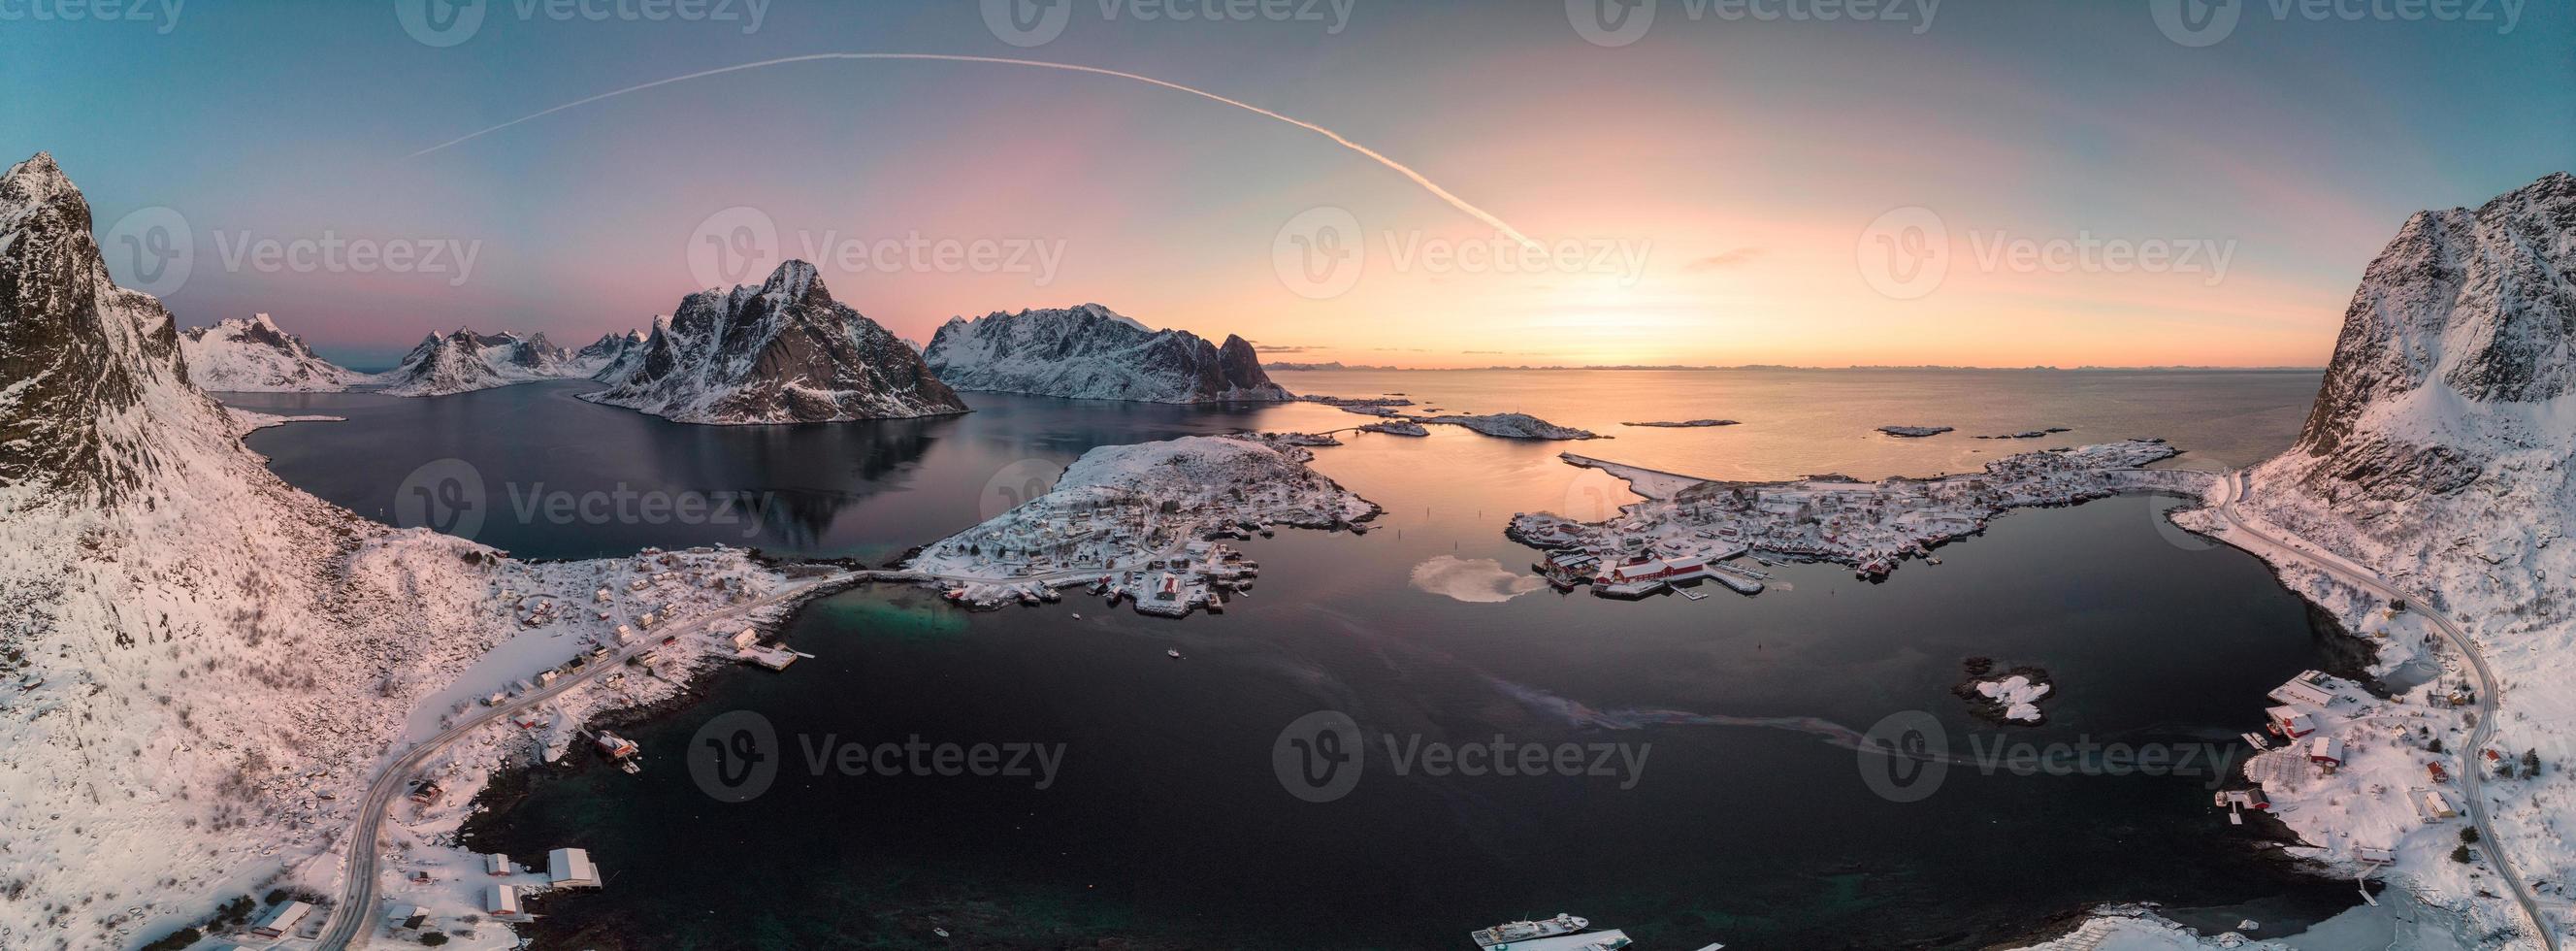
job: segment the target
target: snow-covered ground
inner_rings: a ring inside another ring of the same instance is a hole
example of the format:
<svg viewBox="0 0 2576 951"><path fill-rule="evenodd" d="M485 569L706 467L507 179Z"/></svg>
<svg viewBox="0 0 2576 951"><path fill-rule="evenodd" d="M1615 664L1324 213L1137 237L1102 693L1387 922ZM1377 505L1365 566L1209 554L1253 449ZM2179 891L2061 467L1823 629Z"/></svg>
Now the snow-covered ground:
<svg viewBox="0 0 2576 951"><path fill-rule="evenodd" d="M280 330L268 313L260 313L249 319L235 318L181 332L179 339L191 380L204 390L224 392L341 392L367 376L332 364L316 356L300 338Z"/></svg>
<svg viewBox="0 0 2576 951"><path fill-rule="evenodd" d="M1271 532L1275 526L1362 531L1380 508L1311 469L1312 453L1299 446L1232 436L1191 436L1155 442L1094 448L1067 468L1050 492L926 548L903 567L949 587L961 599L991 604L1040 586L1094 582L1108 575L1144 608L1152 607L1163 571L1204 600L1210 586L1245 576L1218 540Z"/></svg>
<svg viewBox="0 0 2576 951"><path fill-rule="evenodd" d="M1989 519L2009 508L2076 503L2139 487L2138 467L2176 454L2160 440L2131 440L2053 451L2024 453L1989 462L1982 472L1928 479L1892 478L1871 484L1825 477L1768 484L1719 483L1571 454L1562 456L1569 464L1600 469L1627 480L1646 501L1628 506L1612 519L1589 523L1551 513L1520 513L1513 516L1506 534L1536 548L1587 551L1605 567L1684 558L1713 563L1745 553L1832 561L1854 566L1863 575L1885 575L1903 558L1928 556L1930 546L1982 530ZM2159 472L2143 482L2179 481Z"/></svg>
<svg viewBox="0 0 2576 951"><path fill-rule="evenodd" d="M1975 682L1973 688L1977 694L2003 707L2002 718L2013 721L2035 723L2043 718L2036 702L2051 693L2051 685L2033 682L2028 676L2017 674L2002 678Z"/></svg>

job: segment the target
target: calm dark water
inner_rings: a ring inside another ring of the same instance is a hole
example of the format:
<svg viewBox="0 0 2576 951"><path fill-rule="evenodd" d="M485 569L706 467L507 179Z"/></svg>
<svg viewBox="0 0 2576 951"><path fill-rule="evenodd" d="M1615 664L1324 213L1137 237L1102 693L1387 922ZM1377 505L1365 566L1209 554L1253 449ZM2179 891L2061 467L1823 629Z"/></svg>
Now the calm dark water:
<svg viewBox="0 0 2576 951"><path fill-rule="evenodd" d="M1873 586L1827 566L1788 566L1771 593L1623 603L1541 592L1502 603L1465 603L1409 584L1412 567L1443 556L1521 567L1531 554L1499 536L1510 511L1596 504L1612 490L1553 459L1561 448L1436 430L1433 438L1368 437L1319 453L1319 468L1388 508L1383 529L1364 536L1294 532L1250 545L1265 567L1257 590L1225 616L1159 622L1076 597L1059 606L968 615L911 589L856 590L808 609L785 634L818 659L709 679L698 703L632 728L650 763L640 777L584 766L546 770L474 832L478 848L524 853L579 843L609 871L607 890L548 903L541 947L714 948L921 947L943 926L965 946L1051 948L1127 938L1136 947L1465 948L1464 930L1513 917L1573 911L1660 948L1976 947L2098 900L2158 900L2234 923L2234 904L2259 904L2269 934L2349 905L2350 886L2287 874L2209 807L2209 775L2020 776L1956 765L1926 800L1895 803L1863 781L1867 760L1810 732L1675 722L1616 730L1569 720L1558 704L1738 717L1810 717L1862 731L1901 711L1924 711L1962 755L2004 742L2166 744L2234 751L2233 735L2258 723L2262 691L2325 656L2305 610L2250 557L2158 528L2167 499L2139 496L2006 516L1990 532ZM287 478L352 507L434 458L468 458L490 483L799 488L822 500L752 543L865 557L924 542L973 520L1026 459L1067 461L1089 445L1231 428L1326 428L1349 416L1312 405L1233 413L971 395L979 413L943 422L743 431L682 427L571 400L572 383L417 402L346 396L266 404L353 416L351 423L291 425L252 437ZM900 742L1064 744L1060 771L1046 789L1032 777L809 776L799 741ZM1632 776L1396 775L1379 735L1446 743L1619 743L1645 760ZM2102 407L2099 391L2013 429L2123 414L2185 446L2214 419L2260 417L2291 385L2250 373ZM707 798L682 764L693 734L716 714L756 710L781 733L785 769L767 794L742 805ZM1320 709L1348 713L1372 743L1357 786L1330 803L1293 798L1272 770L1274 744L1293 720ZM2045 726L2003 730L1976 720L1950 691L1968 655L2049 668L2060 686ZM528 555L570 555L723 539L712 526L557 525L491 518L482 537ZM1911 470L1921 455L2030 444L1930 447L1839 432L1892 422L1877 405L1808 427L1847 450L1797 465L1864 476ZM1729 429L1585 445L1588 454L1709 472ZM2273 412L2268 430L2226 438L2252 458L2290 441L2298 417ZM1888 374L1874 400L1920 389L1920 375ZM2001 392L1951 396L1959 405L2000 406ZM1440 374L1408 374L1400 389L1431 390Z"/></svg>

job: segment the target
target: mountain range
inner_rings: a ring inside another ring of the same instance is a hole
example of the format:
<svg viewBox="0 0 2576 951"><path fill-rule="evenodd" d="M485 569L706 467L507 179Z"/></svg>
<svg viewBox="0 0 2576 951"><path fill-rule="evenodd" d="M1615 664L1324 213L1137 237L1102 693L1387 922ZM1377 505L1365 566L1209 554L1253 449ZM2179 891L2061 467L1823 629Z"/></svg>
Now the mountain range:
<svg viewBox="0 0 2576 951"><path fill-rule="evenodd" d="M1231 334L1218 346L1184 330L1154 330L1096 303L1069 308L997 312L972 320L954 318L938 329L922 357L941 379L957 389L1074 398L1169 403L1290 400L1293 396L1268 378L1251 343Z"/></svg>

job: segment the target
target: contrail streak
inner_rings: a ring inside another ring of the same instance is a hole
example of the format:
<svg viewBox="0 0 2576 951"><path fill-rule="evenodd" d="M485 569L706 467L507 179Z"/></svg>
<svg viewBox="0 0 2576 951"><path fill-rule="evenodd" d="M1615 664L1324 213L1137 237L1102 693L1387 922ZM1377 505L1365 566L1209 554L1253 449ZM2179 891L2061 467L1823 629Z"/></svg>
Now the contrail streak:
<svg viewBox="0 0 2576 951"><path fill-rule="evenodd" d="M568 102L476 131L412 153L406 158L417 158L510 127L565 110L638 91L716 75L801 62L835 60L916 60L997 64L1095 74L1129 80L1178 91L1248 111L1320 134L1343 146L1396 171L1444 201L1528 247L1537 249L1540 245L1499 218L1462 199L1411 168L1327 128L1228 97L1144 75L1096 67L1015 58L923 53L843 53L797 55L699 71L621 88Z"/></svg>

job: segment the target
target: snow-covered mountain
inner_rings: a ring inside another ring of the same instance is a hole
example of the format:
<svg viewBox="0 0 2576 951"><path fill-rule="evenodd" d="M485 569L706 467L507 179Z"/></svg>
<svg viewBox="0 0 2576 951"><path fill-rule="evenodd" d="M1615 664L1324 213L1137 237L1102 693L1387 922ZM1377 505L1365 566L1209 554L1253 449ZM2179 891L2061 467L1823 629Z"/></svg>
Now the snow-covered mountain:
<svg viewBox="0 0 2576 951"><path fill-rule="evenodd" d="M116 287L101 260L88 205L50 156L42 153L0 174L0 692L0 948L131 948L206 921L224 901L277 888L334 892L348 856L380 845L345 841L368 786L399 739L425 737L497 685L567 661L614 624L585 610L534 621L517 592L619 590L682 559L723 585L687 585L688 597L751 600L787 582L737 551L675 552L658 559L523 564L463 538L372 523L283 484L237 438L246 425L192 384L173 317L152 296ZM452 797L427 825L451 831L475 788L507 758L528 755L531 740L514 729L458 744L405 774L439 778ZM559 754L591 711L670 696L658 678L630 678L615 688L588 686L557 698L570 704L539 744ZM391 823L386 844L411 864L472 861L411 828ZM455 947L508 947L509 935L487 927ZM656 609L639 599L601 606L621 618ZM443 920L481 907L467 894L434 913ZM680 654L700 668L730 646Z"/></svg>
<svg viewBox="0 0 2576 951"><path fill-rule="evenodd" d="M643 332L631 330L624 334L605 334L597 341L575 352L570 361L578 372L584 375L592 375L605 372L630 353L641 350L647 339Z"/></svg>
<svg viewBox="0 0 2576 951"><path fill-rule="evenodd" d="M2416 213L2363 273L2314 406L2296 446L2248 471L2235 523L2208 509L2176 518L2265 557L2287 585L2378 645L2377 674L2411 686L2398 699L2414 737L2355 732L2348 762L2325 779L2292 772L2264 780L2276 812L2327 861L2345 861L2357 845L2392 850L2397 860L2379 874L2407 882L2416 896L2459 913L2463 934L2513 937L2495 947L2539 948L2512 891L2539 891L2543 919L2555 914L2547 893L2576 862L2576 817L2560 805L2576 796L2576 659L2576 546L2565 537L2576 525L2576 176L2553 174L2477 207ZM2487 777L2479 795L2495 834L2476 850L2502 854L2527 881L2507 885L2486 858L2453 856L2458 831L2423 819L2404 797L2428 783L2425 763ZM2451 636L2419 611L2394 611L2394 591L2454 621L2493 674L2492 762L2470 750L2472 719L2453 709L2452 691L2476 692L2485 670L2446 647L2442 660L2427 656ZM2521 773L2506 767L2523 750L2548 768ZM2387 591L2364 590L2354 578L2373 579Z"/></svg>
<svg viewBox="0 0 2576 951"><path fill-rule="evenodd" d="M977 319L952 318L936 332L923 357L944 382L961 390L1165 403L1289 400L1294 397L1267 377L1251 344L1230 334L1220 347L1181 329L1156 331L1095 303L1071 308L996 312Z"/></svg>
<svg viewBox="0 0 2576 951"><path fill-rule="evenodd" d="M399 396L432 396L459 393L536 380L589 376L605 363L587 363L548 340L544 334L525 335L509 332L488 335L461 329L445 335L431 334L405 356L396 368L378 375L372 381L382 385L384 394Z"/></svg>
<svg viewBox="0 0 2576 951"><path fill-rule="evenodd" d="M193 382L203 389L218 392L340 392L366 376L330 363L316 356L303 340L279 329L269 314L260 313L249 319L232 318L181 332L179 343Z"/></svg>
<svg viewBox="0 0 2576 951"><path fill-rule="evenodd" d="M668 322L658 321L639 352L597 376L611 388L583 396L596 402L632 408L682 422L717 424L765 424L931 416L967 412L966 405L925 367L921 358L880 325L833 299L811 264L792 260L781 264L761 286L740 285L727 292L712 289L687 296Z"/></svg>

